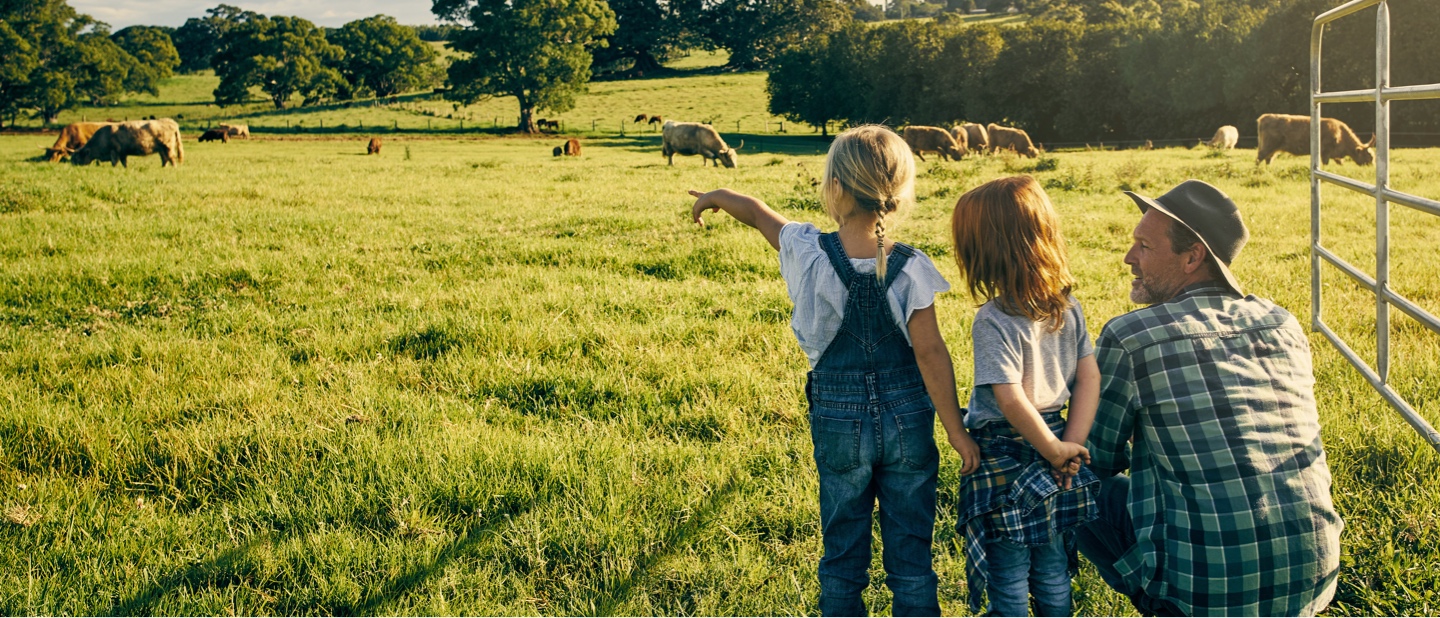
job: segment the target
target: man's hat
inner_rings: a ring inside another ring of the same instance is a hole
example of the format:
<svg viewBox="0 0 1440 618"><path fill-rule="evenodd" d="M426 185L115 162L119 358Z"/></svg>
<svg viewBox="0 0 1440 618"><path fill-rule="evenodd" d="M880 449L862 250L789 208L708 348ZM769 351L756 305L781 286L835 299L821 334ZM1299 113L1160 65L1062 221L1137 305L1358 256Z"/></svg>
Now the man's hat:
<svg viewBox="0 0 1440 618"><path fill-rule="evenodd" d="M1219 189L1203 181L1191 179L1185 181L1158 198L1149 198L1130 191L1125 192L1139 207L1142 213L1154 208L1178 221L1199 238L1215 261L1226 282L1235 292L1243 294L1242 289L1229 267L1250 236L1235 203Z"/></svg>

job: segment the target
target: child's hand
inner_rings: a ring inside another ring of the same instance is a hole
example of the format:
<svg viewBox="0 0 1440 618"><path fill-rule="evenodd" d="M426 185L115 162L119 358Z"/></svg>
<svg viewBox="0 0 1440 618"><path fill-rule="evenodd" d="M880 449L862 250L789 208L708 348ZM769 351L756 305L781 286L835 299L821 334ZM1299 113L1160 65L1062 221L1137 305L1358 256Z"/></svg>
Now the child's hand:
<svg viewBox="0 0 1440 618"><path fill-rule="evenodd" d="M1052 467L1051 472L1052 477L1063 490L1067 490L1071 489L1074 476L1078 474L1081 464L1079 456L1073 458L1060 467Z"/></svg>
<svg viewBox="0 0 1440 618"><path fill-rule="evenodd" d="M700 215L705 211L718 212L727 201L732 201L741 195L727 189L719 189L704 193L694 190L688 190L689 194L698 199L692 207L692 220L699 225L704 225Z"/></svg>
<svg viewBox="0 0 1440 618"><path fill-rule="evenodd" d="M1091 462L1087 447L1072 442L1058 441L1046 457L1054 470L1069 470L1074 459L1076 473L1078 471L1078 464Z"/></svg>
<svg viewBox="0 0 1440 618"><path fill-rule="evenodd" d="M979 468L980 454L978 445L964 429L948 434L948 440L953 449L962 457L961 475L968 475L975 472Z"/></svg>

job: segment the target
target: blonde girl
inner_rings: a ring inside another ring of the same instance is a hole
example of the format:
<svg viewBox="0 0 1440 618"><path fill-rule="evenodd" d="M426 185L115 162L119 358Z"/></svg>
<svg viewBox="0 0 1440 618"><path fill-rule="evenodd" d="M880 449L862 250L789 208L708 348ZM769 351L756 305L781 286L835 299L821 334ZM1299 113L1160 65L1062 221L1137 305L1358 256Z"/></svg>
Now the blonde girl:
<svg viewBox="0 0 1440 618"><path fill-rule="evenodd" d="M979 450L961 422L950 357L938 327L933 306L935 294L950 288L925 254L889 237L888 228L895 215L914 201L914 159L903 139L883 126L860 126L840 134L829 148L821 190L824 205L840 229L824 235L812 224L790 222L757 199L727 190L696 193L691 215L698 224L704 211L723 211L760 232L779 253L780 271L794 305L792 328L810 363L806 392L820 488L819 497L824 554L818 566L821 614L855 616L867 614L860 595L869 584L872 517L878 502L884 565L895 615L939 615L936 576L932 567L931 540L936 511L938 455L933 436L934 416L939 415L966 474L975 469Z"/></svg>
<svg viewBox="0 0 1440 618"><path fill-rule="evenodd" d="M952 218L954 252L972 298L982 301L973 323L974 385L964 422L981 449L980 470L963 482L958 529L965 538L971 611L979 611L983 597L989 596L988 615L1027 616L1033 595L1037 616L1068 616L1071 612L1071 564L1074 553L1074 529L1095 517L1094 493L1099 479L1080 463L1090 461L1084 445L1098 405L1099 375L1080 304L1071 294L1073 283L1056 212L1042 188L1028 175L989 181L959 197ZM1068 421L1061 413L1069 405Z"/></svg>

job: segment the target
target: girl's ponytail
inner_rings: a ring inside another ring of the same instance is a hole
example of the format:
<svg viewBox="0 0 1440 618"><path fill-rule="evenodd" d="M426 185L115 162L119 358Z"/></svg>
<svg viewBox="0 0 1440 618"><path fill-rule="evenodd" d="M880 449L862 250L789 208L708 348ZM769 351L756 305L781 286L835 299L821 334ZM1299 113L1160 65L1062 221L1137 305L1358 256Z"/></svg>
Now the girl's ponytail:
<svg viewBox="0 0 1440 618"><path fill-rule="evenodd" d="M855 211L874 213L877 218L875 229L877 239L876 276L882 285L887 275L887 257L885 253L885 217L914 202L914 187L915 167L913 155L903 139L887 128L875 125L865 125L845 131L832 142L826 161L822 198L831 217L841 224ZM841 194L848 195L853 201L852 212L839 212Z"/></svg>
<svg viewBox="0 0 1440 618"><path fill-rule="evenodd" d="M877 239L876 272L877 282L883 286L886 278L888 259L885 250L885 228L884 221L886 208L882 208L878 213L875 227L875 231ZM892 207L893 198L886 198L885 207Z"/></svg>

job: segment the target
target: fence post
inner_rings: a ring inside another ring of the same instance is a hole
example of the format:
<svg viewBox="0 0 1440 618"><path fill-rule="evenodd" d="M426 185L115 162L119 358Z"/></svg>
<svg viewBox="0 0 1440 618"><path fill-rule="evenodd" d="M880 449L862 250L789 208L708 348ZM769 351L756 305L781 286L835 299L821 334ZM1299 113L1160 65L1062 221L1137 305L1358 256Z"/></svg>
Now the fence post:
<svg viewBox="0 0 1440 618"><path fill-rule="evenodd" d="M398 120L392 119L392 130L394 130L398 131Z"/></svg>
<svg viewBox="0 0 1440 618"><path fill-rule="evenodd" d="M596 120L592 119L592 131L593 133L596 129Z"/></svg>
<svg viewBox="0 0 1440 618"><path fill-rule="evenodd" d="M736 133L739 133L740 131L740 122L738 119L736 122Z"/></svg>

